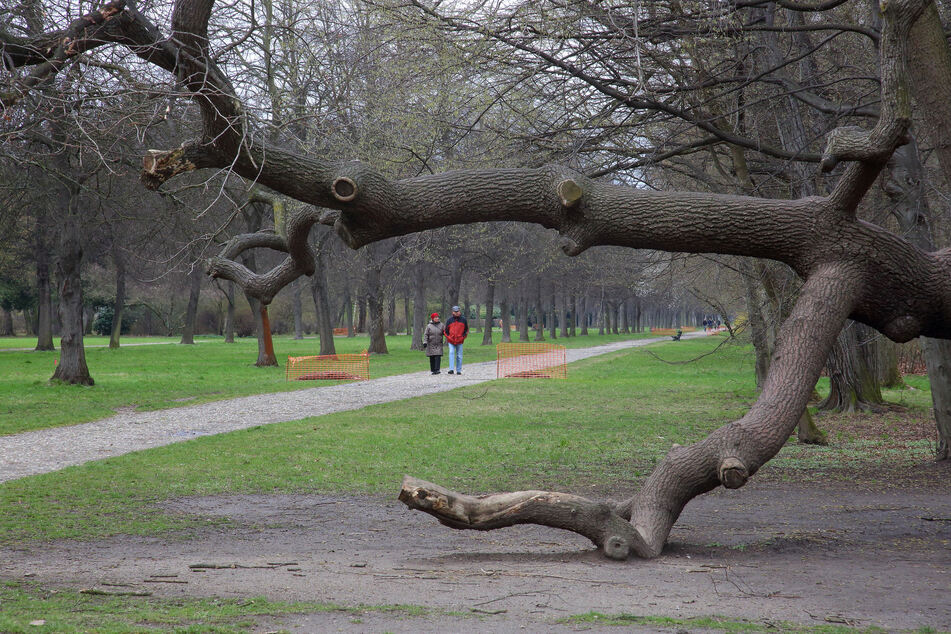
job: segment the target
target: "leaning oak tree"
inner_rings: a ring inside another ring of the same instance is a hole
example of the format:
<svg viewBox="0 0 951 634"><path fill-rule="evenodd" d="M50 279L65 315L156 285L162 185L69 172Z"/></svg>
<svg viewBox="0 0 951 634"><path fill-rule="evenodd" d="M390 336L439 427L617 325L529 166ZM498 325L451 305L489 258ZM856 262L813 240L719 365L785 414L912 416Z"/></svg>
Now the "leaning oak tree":
<svg viewBox="0 0 951 634"><path fill-rule="evenodd" d="M452 224L507 220L537 223L561 232L568 256L599 244L695 253L716 253L767 258L786 263L804 280L801 294L782 329L761 394L747 414L688 447L674 446L632 498L614 505L563 493L530 490L471 498L407 476L399 499L453 528L486 530L530 522L584 534L610 558L653 557L660 553L671 528L688 501L719 486L738 488L782 447L796 427L834 341L847 318L870 325L898 343L920 336L951 339L951 251L924 252L893 233L855 218L858 205L897 147L906 142L911 115L910 93L905 83L908 33L927 0L882 1L883 27L880 42L882 99L879 118L872 131L841 127L830 134L820 167L828 172L845 163L832 193L791 201L716 194L648 191L594 181L565 168L463 170L391 182L368 165L296 155L269 142L258 130L213 55L207 35L213 0L176 0L169 38L125 0L116 0L60 31L30 40L3 37L3 58L8 67L33 67L0 96L8 108L24 93L86 51L111 42L125 46L141 58L170 72L201 108L203 136L170 151L151 151L144 160L143 182L154 189L181 173L203 168L229 169L249 180L311 205L286 218L286 238L270 233L242 237L242 246L278 249L289 253L284 262L265 274L255 274L231 259L240 253L235 243L211 263L211 274L234 281L265 305L292 280L315 271L315 255L307 236L315 223L330 224L352 249L391 237Z"/></svg>

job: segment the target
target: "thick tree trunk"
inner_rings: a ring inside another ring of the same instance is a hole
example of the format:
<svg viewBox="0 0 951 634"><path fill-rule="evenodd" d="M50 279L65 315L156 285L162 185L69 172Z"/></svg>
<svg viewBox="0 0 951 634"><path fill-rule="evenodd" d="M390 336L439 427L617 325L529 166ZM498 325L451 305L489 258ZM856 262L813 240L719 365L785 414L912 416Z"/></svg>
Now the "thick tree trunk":
<svg viewBox="0 0 951 634"><path fill-rule="evenodd" d="M877 378L881 387L894 388L901 388L906 385L903 379L898 363L897 344L883 337L878 336L876 348L878 359L875 365Z"/></svg>
<svg viewBox="0 0 951 634"><path fill-rule="evenodd" d="M15 336L13 317L12 311L5 308L0 308L0 336L6 336L10 337Z"/></svg>
<svg viewBox="0 0 951 634"><path fill-rule="evenodd" d="M579 315L581 323L580 334L582 336L589 336L588 327L589 323L587 305L587 293L583 293L580 298Z"/></svg>
<svg viewBox="0 0 951 634"><path fill-rule="evenodd" d="M935 2L930 2L911 30L908 65L911 89L918 106L922 131L934 150L946 186L951 186L951 136L948 132L951 127L951 50ZM910 178L904 179L899 196L904 199L906 211L899 214L900 225L914 245L928 251L934 251L934 240L928 224L930 220L926 199L923 195L924 182L920 177L922 172L916 146L911 143L894 153L893 158ZM951 347L946 340L930 340L922 342L930 381L938 439L936 456L938 460L951 460L951 373L947 370L951 361Z"/></svg>
<svg viewBox="0 0 951 634"><path fill-rule="evenodd" d="M327 288L325 268L322 263L323 256L321 253L318 257L318 264L310 282L310 287L315 309L320 346L320 355L328 355L336 353L333 333L334 325L332 320L330 304Z"/></svg>
<svg viewBox="0 0 951 634"><path fill-rule="evenodd" d="M301 340L304 338L303 327L302 287L304 282L300 278L293 283L292 305L294 324L294 340Z"/></svg>
<svg viewBox="0 0 951 634"><path fill-rule="evenodd" d="M412 332L410 350L423 350L424 346L422 340L424 328L427 322L425 294L426 285L425 284L426 279L424 269L422 264L417 264L415 269Z"/></svg>
<svg viewBox="0 0 951 634"><path fill-rule="evenodd" d="M93 385L94 381L90 375L85 359L83 339L83 297L80 271L83 254L78 235L78 223L74 206L79 203L74 192L69 198L69 210L61 228L60 250L56 265L59 288L59 305L62 328L61 337L61 355L52 379L71 384Z"/></svg>
<svg viewBox="0 0 951 634"><path fill-rule="evenodd" d="M50 250L46 242L48 228L41 214L37 220L35 229L37 233L34 238L34 256L36 263L37 310L36 319L36 329L37 343L35 349L39 351L50 351L55 349L53 342L52 317L52 296L50 278L50 263L49 258Z"/></svg>
<svg viewBox="0 0 951 634"><path fill-rule="evenodd" d="M369 334L370 340L368 351L372 354L388 354L385 336L385 318L383 304L381 277L381 271L378 265L374 263L368 263L366 268L365 277L366 293L365 302L361 302L361 305L366 304L369 315Z"/></svg>
<svg viewBox="0 0 951 634"><path fill-rule="evenodd" d="M197 324L197 316L200 294L201 284L204 277L204 273L201 268L196 262L188 276L189 284L189 295L180 343L190 345L194 345L194 336Z"/></svg>
<svg viewBox="0 0 951 634"><path fill-rule="evenodd" d="M489 278L486 285L485 301L486 321L486 325L484 329L481 345L492 345L493 341L492 323L494 311L495 281Z"/></svg>
<svg viewBox="0 0 951 634"><path fill-rule="evenodd" d="M122 321L125 305L126 284L125 265L124 259L119 251L118 247L114 245L112 250L113 260L116 270L116 294L113 307L113 318L110 336L109 348L117 350L120 346L120 339L122 327Z"/></svg>
<svg viewBox="0 0 951 634"><path fill-rule="evenodd" d="M604 288L602 286L600 300L598 307L599 312L598 327L598 335L604 335L606 331L606 323L605 325L607 310Z"/></svg>
<svg viewBox="0 0 951 634"><path fill-rule="evenodd" d="M396 296L391 296L389 300L386 322L387 323L386 334L390 336L394 336L397 334L396 325Z"/></svg>
<svg viewBox="0 0 951 634"><path fill-rule="evenodd" d="M857 330L851 320L842 331L832 347L827 364L830 386L830 393L819 405L820 410L841 412L876 411L883 402L878 382L858 349Z"/></svg>
<svg viewBox="0 0 951 634"><path fill-rule="evenodd" d="M535 296L536 317L537 321L534 341L545 341L544 333L545 327L546 317L542 292L542 281L540 276L536 277Z"/></svg>
<svg viewBox="0 0 951 634"><path fill-rule="evenodd" d="M519 338L520 342L530 341L528 322L529 302L528 298L523 289L523 291L520 297L517 311Z"/></svg>
<svg viewBox="0 0 951 634"><path fill-rule="evenodd" d="M368 332L367 317L367 303L365 297L359 297L357 301L357 322L356 331L361 333Z"/></svg>
<svg viewBox="0 0 951 634"><path fill-rule="evenodd" d="M756 282L756 278L752 264L747 258L738 258L738 267L743 277L749 326L751 339L754 349L756 383L758 388L762 387L768 373L770 360L772 353L762 311L762 305L759 286Z"/></svg>
<svg viewBox="0 0 951 634"><path fill-rule="evenodd" d="M449 266L450 274L443 307L443 320L447 319L451 311L451 307L459 304L463 271L461 258L453 257Z"/></svg>
<svg viewBox="0 0 951 634"><path fill-rule="evenodd" d="M511 324L510 307L508 299L508 294L506 294L500 303L500 317L501 339L501 343L511 343Z"/></svg>
<svg viewBox="0 0 951 634"><path fill-rule="evenodd" d="M925 358L932 387L931 391L938 436L936 455L937 460L951 460L951 392L948 388L951 384L951 341L942 339L921 338L921 345Z"/></svg>
<svg viewBox="0 0 951 634"><path fill-rule="evenodd" d="M356 333L354 327L354 320L353 303L349 287L349 285L345 291L344 302L344 309L347 332L347 337L350 338L355 337Z"/></svg>
<svg viewBox="0 0 951 634"><path fill-rule="evenodd" d="M560 296L561 301L558 313L560 321L561 336L566 339L569 335L570 331L569 317L568 298L567 294L563 293Z"/></svg>
<svg viewBox="0 0 951 634"><path fill-rule="evenodd" d="M818 428L813 417L806 407L801 416L797 428L797 440L801 443L805 444L822 445L828 444L827 434Z"/></svg>
<svg viewBox="0 0 951 634"><path fill-rule="evenodd" d="M270 367L278 365L274 351L267 307L256 299L246 294L246 298L249 304L252 313L255 317L255 322L258 347L258 355L254 366L261 367Z"/></svg>
<svg viewBox="0 0 951 634"><path fill-rule="evenodd" d="M225 343L235 343L235 287L234 283L230 281L225 281L225 295L227 303L225 322L223 327Z"/></svg>
<svg viewBox="0 0 951 634"><path fill-rule="evenodd" d="M258 361L255 365L259 367L267 367L278 366L274 349L268 310L268 306L259 302L259 324L261 335L259 339L260 344Z"/></svg>

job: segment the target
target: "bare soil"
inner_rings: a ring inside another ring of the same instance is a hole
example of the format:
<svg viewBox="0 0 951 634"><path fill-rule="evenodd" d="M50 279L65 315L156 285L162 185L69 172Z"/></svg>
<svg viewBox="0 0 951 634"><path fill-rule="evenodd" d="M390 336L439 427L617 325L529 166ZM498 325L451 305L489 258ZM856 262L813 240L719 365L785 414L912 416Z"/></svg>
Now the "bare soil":
<svg viewBox="0 0 951 634"><path fill-rule="evenodd" d="M716 615L763 624L764 630L782 621L816 625L833 623L896 629L951 628L951 465L924 464L906 469L893 485L874 474L855 473L854 484L790 483L777 472L736 491L719 490L688 505L660 559L619 563L603 558L581 537L547 528L519 527L484 533L446 529L426 515L410 511L394 499L356 496L272 495L186 498L165 503L166 511L209 518L209 527L191 536L170 540L122 536L95 542L67 541L0 550L2 579L30 579L51 587L141 588L159 596L268 597L272 599L330 602L349 606L411 604L433 609L424 616L374 610L293 615L260 620L258 631L444 632L449 631L560 631L613 629L590 624L564 624L565 617L588 612L682 617ZM236 567L194 568L196 564ZM640 626L637 631L662 630Z"/></svg>

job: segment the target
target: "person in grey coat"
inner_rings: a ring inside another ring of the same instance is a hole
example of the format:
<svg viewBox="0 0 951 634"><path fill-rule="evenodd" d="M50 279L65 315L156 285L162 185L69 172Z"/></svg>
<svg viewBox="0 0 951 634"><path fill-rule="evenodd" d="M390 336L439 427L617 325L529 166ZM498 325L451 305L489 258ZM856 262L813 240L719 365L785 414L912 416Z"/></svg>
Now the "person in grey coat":
<svg viewBox="0 0 951 634"><path fill-rule="evenodd" d="M441 358L443 354L443 340L444 326L440 321L438 313L432 313L431 320L427 325L423 337L423 343L426 354L429 358L431 371L433 375L440 374Z"/></svg>

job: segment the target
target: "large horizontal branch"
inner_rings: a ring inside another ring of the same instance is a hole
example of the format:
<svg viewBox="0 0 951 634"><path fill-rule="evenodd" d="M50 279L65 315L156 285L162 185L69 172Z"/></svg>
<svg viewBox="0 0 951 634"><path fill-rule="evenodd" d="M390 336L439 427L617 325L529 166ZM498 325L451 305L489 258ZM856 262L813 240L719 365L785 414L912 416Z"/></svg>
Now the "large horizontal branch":
<svg viewBox="0 0 951 634"><path fill-rule="evenodd" d="M645 558L655 555L648 546L643 537L630 523L616 513L613 506L571 494L541 491L524 491L481 496L471 496L457 493L434 484L407 476L403 480L399 499L410 508L431 514L443 524L456 529L490 530L522 524L537 524L571 531L587 537L610 558L623 560L632 555Z"/></svg>

